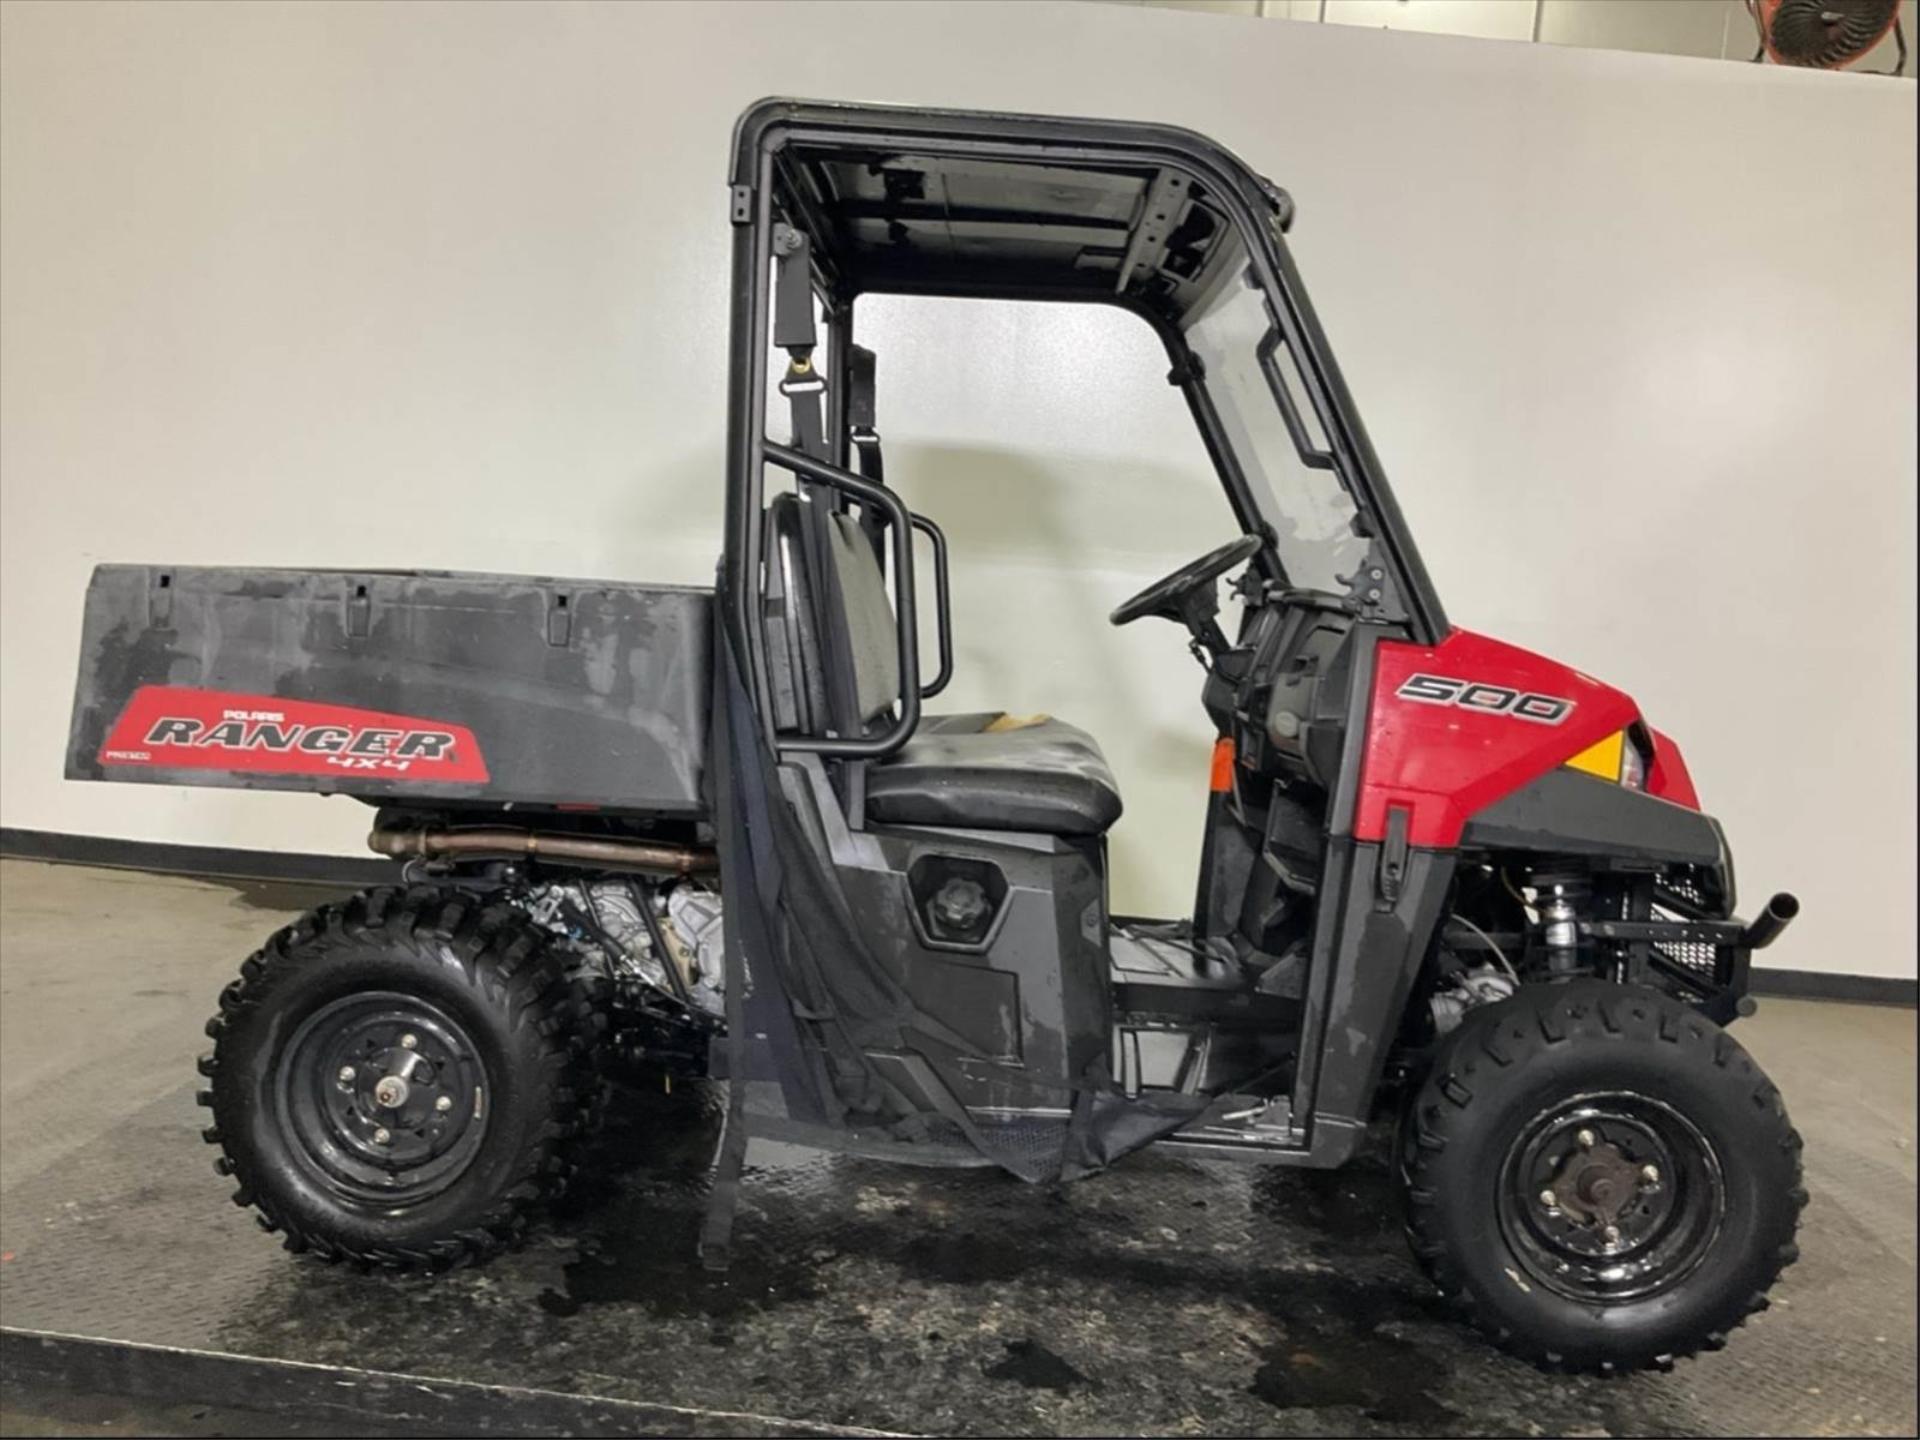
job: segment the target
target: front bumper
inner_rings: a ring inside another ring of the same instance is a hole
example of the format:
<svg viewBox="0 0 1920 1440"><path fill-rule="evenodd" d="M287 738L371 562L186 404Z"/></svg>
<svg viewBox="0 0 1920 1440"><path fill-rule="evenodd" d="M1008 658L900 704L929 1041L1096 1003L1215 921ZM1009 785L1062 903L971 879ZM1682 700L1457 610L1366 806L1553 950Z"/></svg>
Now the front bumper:
<svg viewBox="0 0 1920 1440"><path fill-rule="evenodd" d="M1588 921L1582 928L1588 939L1626 946L1653 976L1689 993L1700 1010L1721 1025L1753 1010L1747 996L1751 953L1772 944L1799 913L1799 901L1788 892L1776 893L1752 921L1691 917Z"/></svg>

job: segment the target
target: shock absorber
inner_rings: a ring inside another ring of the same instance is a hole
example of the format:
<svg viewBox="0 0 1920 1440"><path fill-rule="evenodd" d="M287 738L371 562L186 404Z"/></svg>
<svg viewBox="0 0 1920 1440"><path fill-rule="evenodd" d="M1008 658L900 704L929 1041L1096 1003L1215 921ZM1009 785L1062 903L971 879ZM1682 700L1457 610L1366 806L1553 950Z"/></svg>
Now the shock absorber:
<svg viewBox="0 0 1920 1440"><path fill-rule="evenodd" d="M1540 937L1547 960L1550 978L1557 980L1569 979L1587 972L1580 953L1580 917L1590 905L1591 888L1586 876L1575 874L1544 874L1533 877L1539 898Z"/></svg>

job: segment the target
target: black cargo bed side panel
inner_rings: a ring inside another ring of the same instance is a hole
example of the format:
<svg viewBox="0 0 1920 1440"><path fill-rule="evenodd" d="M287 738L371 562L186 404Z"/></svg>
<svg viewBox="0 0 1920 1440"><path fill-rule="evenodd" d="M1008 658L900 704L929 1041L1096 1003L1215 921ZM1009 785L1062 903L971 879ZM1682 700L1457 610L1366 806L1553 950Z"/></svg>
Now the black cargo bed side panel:
<svg viewBox="0 0 1920 1440"><path fill-rule="evenodd" d="M440 572L362 572L105 565L96 570L89 588L66 767L68 778L343 793L375 799L468 799L529 805L585 805L669 815L701 815L708 723L712 592L695 588ZM168 686L352 707L466 729L484 759L484 781L411 775L264 773L256 769L102 762L102 748L137 692L147 686Z"/></svg>

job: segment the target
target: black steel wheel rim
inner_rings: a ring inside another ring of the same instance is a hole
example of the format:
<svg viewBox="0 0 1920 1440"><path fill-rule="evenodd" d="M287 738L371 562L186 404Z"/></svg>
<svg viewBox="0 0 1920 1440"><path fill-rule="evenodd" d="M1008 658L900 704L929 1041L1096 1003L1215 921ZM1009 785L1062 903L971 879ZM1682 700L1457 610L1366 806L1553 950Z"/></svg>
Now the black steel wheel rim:
<svg viewBox="0 0 1920 1440"><path fill-rule="evenodd" d="M273 1083L277 1117L298 1162L337 1197L348 1202L388 1209L417 1204L445 1191L468 1168L484 1139L491 1107L485 1066L466 1029L444 1009L420 997L393 992L369 992L337 999L306 1017L283 1049Z"/></svg>
<svg viewBox="0 0 1920 1440"><path fill-rule="evenodd" d="M1510 1144L1498 1181L1498 1218L1506 1243L1530 1280L1572 1300L1607 1303L1641 1299L1678 1286L1702 1261L1725 1222L1726 1188L1720 1160L1709 1141L1691 1121L1666 1102L1630 1092L1600 1092L1573 1097L1539 1111Z"/></svg>

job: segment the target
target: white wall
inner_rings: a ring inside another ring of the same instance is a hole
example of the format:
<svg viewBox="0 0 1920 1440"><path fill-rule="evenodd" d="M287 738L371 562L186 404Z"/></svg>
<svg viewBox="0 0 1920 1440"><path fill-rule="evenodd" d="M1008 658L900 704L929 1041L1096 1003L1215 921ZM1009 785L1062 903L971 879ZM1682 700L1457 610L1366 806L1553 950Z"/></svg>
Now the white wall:
<svg viewBox="0 0 1920 1440"><path fill-rule="evenodd" d="M1715 58L1751 62L1757 48L1757 31L1745 0L1100 0L1104 3L1156 6L1196 13L1354 25L1410 31ZM1891 32L1849 67L1855 73L1892 74L1898 61L1898 44ZM1910 45L1920 41L1920 9L1915 0L1902 0L1901 19ZM1910 58L1903 77L1913 82L1920 67Z"/></svg>
<svg viewBox="0 0 1920 1440"><path fill-rule="evenodd" d="M1704 798L1728 823L1747 896L1795 887L1807 916L1773 961L1799 967L1910 976L1914 862L1914 89L1849 75L1090 5L0 6L0 818L6 825L244 846L355 851L368 814L345 800L67 783L59 778L83 586L95 561L451 567L707 580L718 538L726 280L724 163L732 116L765 92L1159 118L1211 132L1294 191L1296 252L1452 616L1620 683L1686 748ZM1123 316L871 301L891 473L955 538L962 674L951 700L1062 713L1100 734L1129 800L1114 842L1117 905L1175 913L1190 899L1208 752L1196 670L1172 627L1107 628L1113 602L1225 536L1224 512L1151 339Z"/></svg>
<svg viewBox="0 0 1920 1440"><path fill-rule="evenodd" d="M1532 0L1423 0L1416 5L1403 0L1326 0L1318 16L1323 22L1526 42L1531 39L1536 7Z"/></svg>

